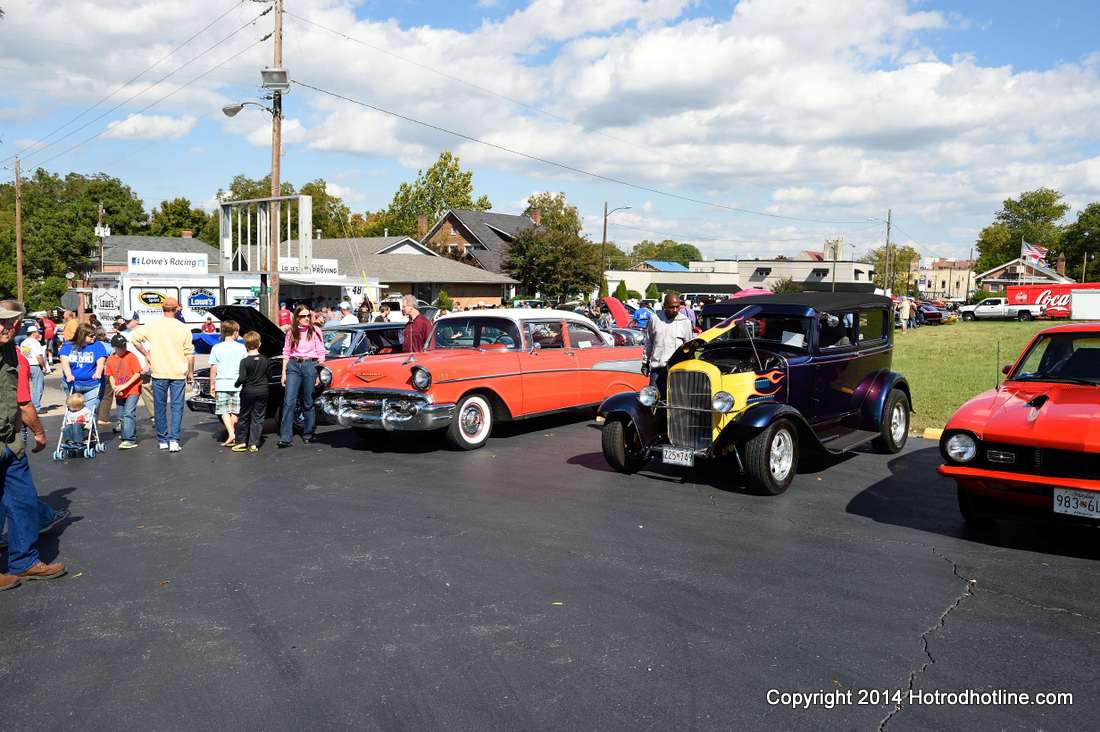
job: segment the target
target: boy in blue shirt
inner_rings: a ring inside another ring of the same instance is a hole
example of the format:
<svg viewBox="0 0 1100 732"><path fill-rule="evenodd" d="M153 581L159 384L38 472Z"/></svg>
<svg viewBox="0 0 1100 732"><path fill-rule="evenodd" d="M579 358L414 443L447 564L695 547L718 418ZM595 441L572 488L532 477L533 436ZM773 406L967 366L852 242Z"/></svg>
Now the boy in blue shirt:
<svg viewBox="0 0 1100 732"><path fill-rule="evenodd" d="M209 358L211 394L216 398L215 414L220 416L228 432L227 439L222 444L227 447L235 444L236 425L240 409L240 387L237 386L240 364L247 354L245 347L237 341L239 326L236 321L226 320L221 322L221 342L212 347Z"/></svg>

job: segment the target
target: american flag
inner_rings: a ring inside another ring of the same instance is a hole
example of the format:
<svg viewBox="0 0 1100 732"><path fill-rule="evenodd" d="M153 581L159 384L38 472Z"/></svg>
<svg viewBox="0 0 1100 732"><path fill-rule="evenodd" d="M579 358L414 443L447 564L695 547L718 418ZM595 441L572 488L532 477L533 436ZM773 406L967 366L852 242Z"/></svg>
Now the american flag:
<svg viewBox="0 0 1100 732"><path fill-rule="evenodd" d="M1046 265L1046 258L1049 250L1045 248L1022 241L1021 254L1021 258L1028 260L1034 260L1042 265Z"/></svg>

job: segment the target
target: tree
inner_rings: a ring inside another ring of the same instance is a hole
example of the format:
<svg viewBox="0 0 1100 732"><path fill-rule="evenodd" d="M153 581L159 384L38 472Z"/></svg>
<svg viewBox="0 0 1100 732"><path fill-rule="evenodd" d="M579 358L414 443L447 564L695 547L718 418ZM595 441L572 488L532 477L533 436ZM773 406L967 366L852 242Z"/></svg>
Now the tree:
<svg viewBox="0 0 1100 732"><path fill-rule="evenodd" d="M434 304L442 310L453 310L453 302L449 295L445 289L440 289Z"/></svg>
<svg viewBox="0 0 1100 732"><path fill-rule="evenodd" d="M413 183L402 183L382 217L391 235L417 236L417 216L426 216L430 224L441 218L444 211L451 208L484 211L491 209L490 200L484 195L474 200L473 195L472 171L464 171L460 165L460 159L448 151L443 151L436 162L425 171L419 171Z"/></svg>
<svg viewBox="0 0 1100 732"><path fill-rule="evenodd" d="M908 292L910 285L915 286L911 271L919 261L920 255L912 246L903 246L891 245L890 252L890 273L885 272L886 262L886 251L885 246L874 249L862 258L862 262L872 265L878 285L895 293L903 293Z"/></svg>
<svg viewBox="0 0 1100 732"><path fill-rule="evenodd" d="M1100 258L1100 205L1100 201L1088 204L1083 210L1078 212L1076 221L1065 227L1058 249L1050 254L1056 259L1058 254L1064 254L1067 261L1066 273L1080 282L1086 281L1090 273L1095 281L1100 272L1100 262L1093 261ZM1089 255L1088 272L1082 271L1086 251Z"/></svg>
<svg viewBox="0 0 1100 732"><path fill-rule="evenodd" d="M656 284L651 282L648 286L645 292L645 297L648 299L653 299L655 300L660 298L660 293L657 288Z"/></svg>
<svg viewBox="0 0 1100 732"><path fill-rule="evenodd" d="M583 227L582 219L576 207L568 204L563 193L554 194L547 192L534 194L529 197L524 215L533 218L533 214L537 211L540 217L540 225L564 234L579 235Z"/></svg>
<svg viewBox="0 0 1100 732"><path fill-rule="evenodd" d="M563 302L578 294L587 294L597 287L601 273L595 248L584 238L545 228L532 227L520 231L509 246L503 261L504 270L519 281L524 291L530 293L538 292L547 300L554 303Z"/></svg>
<svg viewBox="0 0 1100 732"><path fill-rule="evenodd" d="M1049 188L1041 188L1034 191L1025 192L1015 199L1006 199L991 225L981 230L976 245L980 254L976 266L978 272L983 272L1020 256L1021 242L1024 241L1051 249L1056 254L1058 250L1062 233L1061 221L1071 207L1063 201L1062 193Z"/></svg>
<svg viewBox="0 0 1100 732"><path fill-rule="evenodd" d="M66 272L82 273L89 270L97 249L94 231L101 204L104 211L104 220L115 234L139 234L148 219L142 201L118 179L102 174L87 176L71 173L62 178L39 168L23 182L22 203L25 287L25 301L31 309L54 308L67 288ZM0 296L13 297L16 289L14 257L14 184L0 185Z"/></svg>
<svg viewBox="0 0 1100 732"><path fill-rule="evenodd" d="M804 292L804 284L792 280L794 279L789 277L781 279L772 284L769 288L774 294L795 294Z"/></svg>
<svg viewBox="0 0 1100 732"><path fill-rule="evenodd" d="M190 200L186 198L177 198L160 203L159 207L153 208L146 233L156 236L179 237L184 230L188 230L201 237L204 232L209 217L203 210L192 207ZM206 242L212 244L216 243L216 236L213 241Z"/></svg>
<svg viewBox="0 0 1100 732"><path fill-rule="evenodd" d="M624 280L620 280L614 292L614 297L623 302L629 298L628 291Z"/></svg>
<svg viewBox="0 0 1100 732"><path fill-rule="evenodd" d="M609 295L609 284L606 278L601 278L601 281L599 293L599 297L603 298Z"/></svg>
<svg viewBox="0 0 1100 732"><path fill-rule="evenodd" d="M686 266L692 261L702 261L702 255L694 245L667 240L657 243L647 240L643 240L634 246L630 257L636 262L647 260L654 260L676 262Z"/></svg>

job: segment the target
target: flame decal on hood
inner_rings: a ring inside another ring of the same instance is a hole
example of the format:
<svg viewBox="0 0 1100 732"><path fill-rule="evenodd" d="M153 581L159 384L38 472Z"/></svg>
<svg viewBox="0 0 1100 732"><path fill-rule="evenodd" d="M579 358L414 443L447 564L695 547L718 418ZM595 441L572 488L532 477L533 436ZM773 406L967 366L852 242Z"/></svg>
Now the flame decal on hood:
<svg viewBox="0 0 1100 732"><path fill-rule="evenodd" d="M785 375L784 371L778 370L774 370L758 376L755 380L753 385L754 393L748 396L746 403L750 405L753 404L774 399L775 395L779 390Z"/></svg>

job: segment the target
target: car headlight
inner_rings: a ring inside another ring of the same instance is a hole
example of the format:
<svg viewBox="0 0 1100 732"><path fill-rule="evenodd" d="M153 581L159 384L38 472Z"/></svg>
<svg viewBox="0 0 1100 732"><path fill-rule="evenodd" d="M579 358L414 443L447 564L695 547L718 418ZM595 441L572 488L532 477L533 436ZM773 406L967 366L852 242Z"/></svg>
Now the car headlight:
<svg viewBox="0 0 1100 732"><path fill-rule="evenodd" d="M639 402L644 406L649 407L656 405L660 398L660 394L657 388L652 385L650 385L643 388L638 395Z"/></svg>
<svg viewBox="0 0 1100 732"><path fill-rule="evenodd" d="M318 378L320 383L323 387L327 387L331 385L333 377L331 370L326 367L319 368Z"/></svg>
<svg viewBox="0 0 1100 732"><path fill-rule="evenodd" d="M722 413L726 413L732 410L735 401L732 395L724 391L719 391L712 397L712 409L717 412Z"/></svg>
<svg viewBox="0 0 1100 732"><path fill-rule="evenodd" d="M431 373L425 368L420 366L413 366L411 372L413 386L419 390L423 391L428 389L431 385L432 381Z"/></svg>
<svg viewBox="0 0 1100 732"><path fill-rule="evenodd" d="M963 463L968 462L974 459L977 453L977 441L967 433L957 433L948 438L945 444L945 450L949 458L956 462Z"/></svg>

